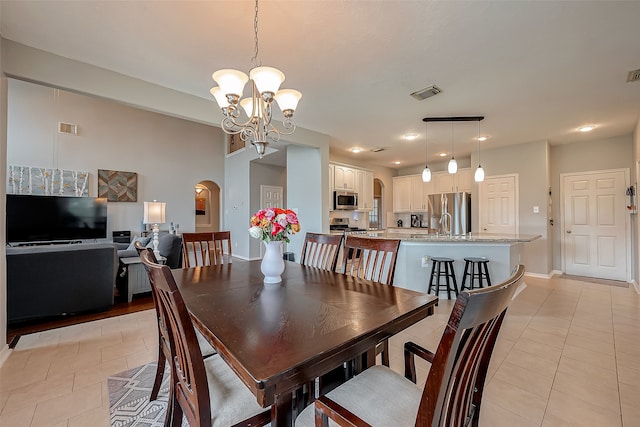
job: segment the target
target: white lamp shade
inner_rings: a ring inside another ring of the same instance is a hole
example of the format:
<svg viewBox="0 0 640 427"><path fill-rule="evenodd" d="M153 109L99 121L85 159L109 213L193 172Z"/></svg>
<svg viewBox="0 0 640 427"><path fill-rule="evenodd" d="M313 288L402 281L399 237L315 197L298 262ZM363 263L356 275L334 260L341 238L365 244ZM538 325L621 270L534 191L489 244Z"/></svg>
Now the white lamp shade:
<svg viewBox="0 0 640 427"><path fill-rule="evenodd" d="M266 92L269 92L273 94L277 93L280 86L285 79L285 75L279 70L277 68L260 66L252 69L249 74L250 78L254 82L259 93L262 94Z"/></svg>
<svg viewBox="0 0 640 427"><path fill-rule="evenodd" d="M475 182L480 182L484 181L485 175L485 173L481 165L479 165L475 172L474 176Z"/></svg>
<svg viewBox="0 0 640 427"><path fill-rule="evenodd" d="M166 219L165 213L166 203L162 202L152 201L154 202L144 202L144 217L143 222L146 224L160 224L165 223Z"/></svg>
<svg viewBox="0 0 640 427"><path fill-rule="evenodd" d="M452 157L448 164L448 173L453 174L457 173L458 166L457 165L457 161Z"/></svg>
<svg viewBox="0 0 640 427"><path fill-rule="evenodd" d="M214 97L220 108L225 108L229 106L229 103L225 95L222 91L222 89L218 86L211 88L210 92Z"/></svg>
<svg viewBox="0 0 640 427"><path fill-rule="evenodd" d="M249 98L242 99L240 102L241 107L243 108L247 116L248 117L252 117L253 109L253 98L249 97ZM259 104L257 107L256 115L261 118L262 116L262 112Z"/></svg>
<svg viewBox="0 0 640 427"><path fill-rule="evenodd" d="M235 95L239 98L241 97L246 83L248 82L248 76L244 73L240 71L231 69L225 69L214 72L211 76L221 89L224 95Z"/></svg>
<svg viewBox="0 0 640 427"><path fill-rule="evenodd" d="M277 92L275 96L275 100L277 101L278 105L282 111L290 110L295 111L298 103L302 96L301 92L293 89L282 89Z"/></svg>
<svg viewBox="0 0 640 427"><path fill-rule="evenodd" d="M422 173L422 181L425 182L430 182L432 177L431 171L430 170L428 166L425 166L425 168Z"/></svg>

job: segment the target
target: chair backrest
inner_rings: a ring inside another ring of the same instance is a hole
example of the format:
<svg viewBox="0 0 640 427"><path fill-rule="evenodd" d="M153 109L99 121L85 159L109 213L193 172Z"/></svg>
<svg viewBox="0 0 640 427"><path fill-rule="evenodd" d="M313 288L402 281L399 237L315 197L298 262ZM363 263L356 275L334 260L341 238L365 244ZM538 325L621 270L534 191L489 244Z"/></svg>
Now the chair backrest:
<svg viewBox="0 0 640 427"><path fill-rule="evenodd" d="M386 284L393 285L394 274L397 255L400 243L400 239L384 239L363 237L352 235L348 235L345 240L345 244L342 261L342 273L345 274L379 282Z"/></svg>
<svg viewBox="0 0 640 427"><path fill-rule="evenodd" d="M219 264L232 263L232 247L231 242L230 231L218 231L213 233L213 250L215 257L215 264Z"/></svg>
<svg viewBox="0 0 640 427"><path fill-rule="evenodd" d="M215 265L215 251L212 250L214 238L214 232L199 232L197 233L182 233L183 267L186 268L201 266Z"/></svg>
<svg viewBox="0 0 640 427"><path fill-rule="evenodd" d="M461 292L458 296L432 362L418 411L416 426L477 426L484 384L491 355L507 309L523 279L525 266L520 265L512 277L501 284L474 290Z"/></svg>
<svg viewBox="0 0 640 427"><path fill-rule="evenodd" d="M159 315L167 330L170 342L171 356L168 360L173 364L171 368L175 397L190 425L195 426L211 425L211 411L209 399L209 392L206 373L202 356L190 316L169 267L154 263L148 251L141 251L140 256L149 276L151 285L155 290Z"/></svg>
<svg viewBox="0 0 640 427"><path fill-rule="evenodd" d="M326 270L335 271L337 264L341 243L343 238L343 234L335 235L330 235L307 232L305 238L302 249L300 264L318 268Z"/></svg>

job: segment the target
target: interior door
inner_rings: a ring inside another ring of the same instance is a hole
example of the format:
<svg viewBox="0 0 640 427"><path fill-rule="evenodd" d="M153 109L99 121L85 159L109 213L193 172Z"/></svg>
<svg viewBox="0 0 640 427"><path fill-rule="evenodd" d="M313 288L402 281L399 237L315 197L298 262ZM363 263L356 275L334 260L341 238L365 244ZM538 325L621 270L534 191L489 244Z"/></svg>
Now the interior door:
<svg viewBox="0 0 640 427"><path fill-rule="evenodd" d="M490 233L495 233L518 234L518 222L518 174L488 177L479 184L479 213L480 231Z"/></svg>
<svg viewBox="0 0 640 427"><path fill-rule="evenodd" d="M625 190L628 171L621 170L562 175L563 225L562 224L564 269L567 274L616 280L627 280L627 221L625 199Z"/></svg>

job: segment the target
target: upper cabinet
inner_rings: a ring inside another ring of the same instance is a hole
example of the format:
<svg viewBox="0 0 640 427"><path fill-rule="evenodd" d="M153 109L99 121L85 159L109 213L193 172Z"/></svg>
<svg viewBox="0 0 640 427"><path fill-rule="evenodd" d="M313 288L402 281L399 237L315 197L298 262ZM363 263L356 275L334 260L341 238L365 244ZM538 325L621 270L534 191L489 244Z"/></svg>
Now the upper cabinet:
<svg viewBox="0 0 640 427"><path fill-rule="evenodd" d="M374 197L373 192L373 172L371 171L358 169L356 172L356 192L358 195L358 210L365 211L371 211L373 208L373 201Z"/></svg>
<svg viewBox="0 0 640 427"><path fill-rule="evenodd" d="M351 167L339 165L335 164L334 167L334 189L339 190L344 190L355 191L356 179L355 169Z"/></svg>
<svg viewBox="0 0 640 427"><path fill-rule="evenodd" d="M464 192L471 192L472 188L472 172L470 168L463 169L459 169L456 174L450 174L447 172L436 172L432 174L432 181L434 185L434 192L437 193Z"/></svg>
<svg viewBox="0 0 640 427"><path fill-rule="evenodd" d="M411 212L411 185L412 181L411 176L401 176L399 177L393 177L393 211L397 213L407 212Z"/></svg>
<svg viewBox="0 0 640 427"><path fill-rule="evenodd" d="M330 190L331 210L333 207L333 190L344 191L352 191L358 194L358 203L357 210L362 211L371 211L373 208L373 202L374 198L373 191L373 182L374 176L373 171L361 169L351 166L329 163L329 186Z"/></svg>

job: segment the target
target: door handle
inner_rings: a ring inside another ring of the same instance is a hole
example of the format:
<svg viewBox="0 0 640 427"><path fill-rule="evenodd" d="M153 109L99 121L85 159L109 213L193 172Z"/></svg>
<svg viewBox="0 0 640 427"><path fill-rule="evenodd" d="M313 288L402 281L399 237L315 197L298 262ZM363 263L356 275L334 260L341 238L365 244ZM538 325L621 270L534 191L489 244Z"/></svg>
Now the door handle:
<svg viewBox="0 0 640 427"><path fill-rule="evenodd" d="M567 230L566 232L567 234L571 234L571 230Z"/></svg>

